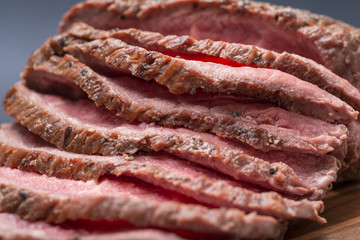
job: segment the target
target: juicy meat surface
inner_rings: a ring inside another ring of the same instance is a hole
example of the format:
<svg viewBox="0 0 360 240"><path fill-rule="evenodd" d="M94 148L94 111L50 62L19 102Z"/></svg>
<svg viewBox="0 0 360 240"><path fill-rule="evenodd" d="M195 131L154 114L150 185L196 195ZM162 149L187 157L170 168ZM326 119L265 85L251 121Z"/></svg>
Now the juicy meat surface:
<svg viewBox="0 0 360 240"><path fill-rule="evenodd" d="M273 5L267 3L251 1L241 2L233 0L228 1L210 0L164 1L145 0L125 1L106 0L108 1L88 1L74 6L64 17L60 25L60 31L64 31L75 22L85 22L99 29L128 28L136 28L149 31L155 31L165 35L189 35L197 39L210 39L254 45L279 52L285 51L298 54L325 65L329 69L348 80L359 89L360 83L360 46L358 29L343 23L322 15L313 14L307 11ZM92 18L96 14L98 18Z"/></svg>
<svg viewBox="0 0 360 240"><path fill-rule="evenodd" d="M20 82L10 90L4 100L5 111L30 130L49 142L64 150L80 153L91 154L114 155L126 153L133 154L140 150L151 151L165 151L178 156L217 170L238 179L292 194L308 196L314 199L319 198L329 190L329 186L336 178L336 173L339 169L337 159L329 155L317 156L296 153L292 154L278 151L262 152L242 144L221 139L211 134L203 133L195 133L189 130L180 128L173 129L147 124L129 123L100 108L96 108L94 104L87 100L73 102L54 95L39 94L27 88Z"/></svg>
<svg viewBox="0 0 360 240"><path fill-rule="evenodd" d="M50 57L48 61L42 62L37 61L39 55L44 55L40 48L32 57L23 76L26 80L27 85L33 86L32 82L37 81L33 76L32 72L41 72L44 80L49 85L53 78L45 77L55 75L58 81L61 77L64 83L74 82L87 92L90 98L98 105L104 105L107 109L117 112L117 115L130 121L153 122L169 127L184 126L197 131L210 131L221 137L239 140L264 151L276 149L321 155L332 151L336 148L340 149L339 152L346 151L344 143L347 136L347 128L342 125L334 125L318 120L280 109L271 105L251 103L247 103L241 96L223 94L217 95L202 93L191 95L174 96L156 83L142 81L133 77L124 76L116 78L108 78L98 74L72 56L66 55L63 59L56 56Z"/></svg>
<svg viewBox="0 0 360 240"><path fill-rule="evenodd" d="M112 72L111 76L121 76L128 73L147 81L154 80L158 83L167 87L172 94L182 94L187 93L194 94L197 90L202 89L206 92L240 93L245 95L273 102L286 109L330 122L349 123L357 118L358 112L342 100L312 84L301 80L287 73L272 69L246 67L234 67L216 63L181 59L127 44L121 40L111 38L103 40L99 39L86 43L74 43L63 49L90 67L102 73Z"/></svg>
<svg viewBox="0 0 360 240"><path fill-rule="evenodd" d="M107 240L119 239L126 240L141 240L145 239L154 240L181 240L181 237L171 233L160 230L150 229L139 229L132 227L127 224L117 224L117 230L103 230L101 227L97 226L89 231L87 226L90 222L92 227L96 224L108 224L112 222L106 222L96 221L92 222L84 221L74 221L59 225L52 225L42 221L31 222L20 218L18 215L6 213L0 213L0 238L4 240L46 240L50 239L55 240L69 240L73 239L86 240L94 239Z"/></svg>
<svg viewBox="0 0 360 240"><path fill-rule="evenodd" d="M0 126L0 165L23 170L32 171L54 177L84 180L98 179L105 174L111 174L117 176L123 175L140 179L144 181L161 187L165 189L181 193L200 202L217 207L232 207L241 209L248 212L254 211L266 215L270 215L284 219L309 218L321 222L325 220L319 217L317 212L322 210L323 206L322 202L311 202L306 200L296 201L285 198L274 192L269 192L247 184L232 180L214 171L208 170L195 164L166 155L149 155L145 157L138 156L130 158L122 157L112 157L92 156L69 153L55 148L17 124L9 124Z"/></svg>
<svg viewBox="0 0 360 240"><path fill-rule="evenodd" d="M0 200L0 212L17 213L27 220L44 220L48 222L61 223L67 220L75 220L79 219L90 220L125 220L136 226L143 227L160 227L166 229L183 229L198 232L204 232L218 234L224 234L247 238L274 238L280 235L284 229L281 223L270 217L262 216L255 213L248 214L236 209L216 208L210 209L200 205L194 204L183 196L168 192L157 187L130 179L117 177L116 179L107 177L102 178L99 182L91 181L86 182L64 179L58 179L30 172L24 172L14 169L0 167L0 192L2 196Z"/></svg>
<svg viewBox="0 0 360 240"><path fill-rule="evenodd" d="M280 54L276 52L259 48L255 46L234 43L230 43L208 39L198 41L189 36L179 36L175 35L165 36L156 32L149 32L136 29L126 29L106 31L96 29L84 23L75 23L67 30L67 34L78 39L84 39L88 41L99 39L115 38L123 41L128 44L142 47L148 50L161 52L174 57L177 56L190 60L220 63L236 67L248 66L277 69L288 73L300 79L314 84L345 101L349 104L356 110L360 110L360 92L346 80L338 76L323 66L311 60L298 55L285 52Z"/></svg>

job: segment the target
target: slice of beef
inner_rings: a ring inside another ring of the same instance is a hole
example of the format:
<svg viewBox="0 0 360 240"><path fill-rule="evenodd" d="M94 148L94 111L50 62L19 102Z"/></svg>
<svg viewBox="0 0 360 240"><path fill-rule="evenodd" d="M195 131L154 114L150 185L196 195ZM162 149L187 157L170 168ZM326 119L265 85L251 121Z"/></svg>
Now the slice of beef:
<svg viewBox="0 0 360 240"><path fill-rule="evenodd" d="M63 31L71 26L75 22L85 22L97 28L106 29L131 27L151 31L155 31L165 35L189 35L197 39L210 39L254 45L279 52L285 51L298 54L323 64L329 69L348 80L355 86L359 88L360 84L360 46L358 29L343 23L322 15L313 14L307 11L273 5L266 3L250 1L195 0L181 1L149 0L121 1L109 0L107 1L88 1L77 5L65 15L59 29ZM98 18L93 18L94 14Z"/></svg>
<svg viewBox="0 0 360 240"><path fill-rule="evenodd" d="M321 155L332 151L337 148L339 153L339 158L347 152L344 143L346 139L346 127L342 125L334 125L277 108L271 105L247 103L240 97L225 94L215 95L203 93L188 95L175 96L171 94L164 88L153 82L145 82L133 77L124 76L116 78L107 78L97 73L71 56L67 54L63 59L56 56L48 61L43 62L31 61L32 65L28 65L23 77L29 82L33 82L33 72L45 73L42 78L48 84L53 80L45 76L57 75L56 79L63 78L63 82L76 82L89 96L97 105L104 105L107 109L117 112L117 115L130 121L137 120L143 122L154 122L168 127L183 126L199 131L210 131L221 137L239 140L264 151L276 149ZM32 58L36 59L38 54L42 54L40 49Z"/></svg>
<svg viewBox="0 0 360 240"><path fill-rule="evenodd" d="M103 40L96 40L86 43L80 43L72 44L64 48L67 51L87 65L101 73L112 72L111 76L121 76L128 73L147 81L154 80L158 83L167 87L173 94L194 93L200 89L209 92L239 93L249 96L273 102L286 109L330 122L348 123L357 118L358 112L338 98L310 83L301 80L289 74L273 69L242 67L234 67L216 63L182 59L165 55L161 53L130 45L118 39L111 38Z"/></svg>
<svg viewBox="0 0 360 240"><path fill-rule="evenodd" d="M172 129L144 123L131 123L119 118L100 108L96 108L92 102L88 100L69 101L59 96L40 94L27 88L20 82L10 90L4 100L5 111L16 119L21 124L47 141L65 150L80 153L91 154L114 155L126 153L133 154L140 150L151 151L165 151L178 156L217 170L232 177L283 192L306 196L316 199L324 195L336 178L338 160L330 155L317 156L295 153L294 154L277 151L264 152L256 150L243 144L224 140L219 138L214 135L205 133L197 133L182 128Z"/></svg>
<svg viewBox="0 0 360 240"><path fill-rule="evenodd" d="M182 238L172 233L154 229L144 229L131 227L129 224L117 224L117 229L104 230L98 224L108 224L112 222L109 222L94 221L95 224L91 224L92 230L88 229L89 221L74 221L59 225L54 225L41 221L32 222L21 219L18 215L6 213L0 213L0 238L3 240L46 240L50 239L55 240L72 240L76 239L83 240L97 239L104 240L106 239L111 240L115 239L130 240L141 240L145 239L154 240L181 240Z"/></svg>
<svg viewBox="0 0 360 240"><path fill-rule="evenodd" d="M295 54L284 52L280 54L276 52L259 48L255 46L217 41L209 39L198 41L189 36L178 36L174 35L166 36L156 32L148 32L135 29L126 29L106 31L98 30L84 23L75 23L67 30L67 34L78 39L84 39L88 41L99 39L115 38L123 41L128 44L142 47L148 50L160 52L175 57L186 58L184 59L219 63L236 67L246 66L246 65L264 68L268 67L286 72L300 79L314 84L345 101L349 104L356 110L360 110L360 92L346 80L338 76L318 63Z"/></svg>
<svg viewBox="0 0 360 240"><path fill-rule="evenodd" d="M63 77L59 77L59 73L55 71L57 70L55 63L59 62L59 58L56 54L63 55L62 47L68 45L68 41L74 42L79 41L83 42L83 41L68 37L64 36L56 39L50 39L45 42L41 47L32 54L28 61L25 71L27 76L33 80L31 81L27 81L27 86L41 92L48 93L53 93L58 94L60 93L68 98L75 100L78 99L85 98L86 94L75 83L71 81L63 81ZM47 61L50 64L46 64ZM50 79L53 81L48 81Z"/></svg>
<svg viewBox="0 0 360 240"><path fill-rule="evenodd" d="M236 181L222 175L186 161L166 155L149 155L145 157L112 157L92 156L69 153L59 150L45 142L35 135L27 131L22 127L16 124L0 125L0 165L27 171L32 171L54 177L84 180L98 179L106 173L118 176L123 175L136 178L171 191L179 192L200 202L217 207L232 207L241 209L248 212L255 211L264 215L269 215L284 219L309 218L324 224L324 220L318 216L318 211L322 211L323 206L322 202L311 202L307 200L295 201L285 198L274 192L268 192L253 186Z"/></svg>
<svg viewBox="0 0 360 240"><path fill-rule="evenodd" d="M102 179L98 182L92 181L85 182L72 180L54 178L29 172L24 172L14 169L0 167L0 192L2 197L0 201L0 212L16 213L27 220L44 220L50 223L61 223L67 220L75 220L79 219L90 220L126 220L138 227L160 227L166 229L182 229L199 232L231 235L246 238L277 238L285 229L283 224L270 217L258 215L256 213L246 214L238 209L216 208L211 209L197 204L182 196L136 180L119 177L115 179L107 177Z"/></svg>

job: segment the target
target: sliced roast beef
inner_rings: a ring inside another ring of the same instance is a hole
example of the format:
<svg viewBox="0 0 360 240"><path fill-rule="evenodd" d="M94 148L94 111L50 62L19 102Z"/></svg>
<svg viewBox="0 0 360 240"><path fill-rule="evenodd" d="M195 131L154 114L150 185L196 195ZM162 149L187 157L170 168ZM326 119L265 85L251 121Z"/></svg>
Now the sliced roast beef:
<svg viewBox="0 0 360 240"><path fill-rule="evenodd" d="M360 104L360 93L343 79L330 72L322 64L341 74L360 86L359 59L360 51L358 30L328 18L297 10L248 1L224 0L89 0L74 7L64 18L60 28L63 32L49 40L31 56L23 76L25 80L9 90L3 102L6 112L20 122L0 126L0 223L0 238L46 239L157 239L282 239L287 219L307 218L322 223L327 222L317 214L323 210L323 202L314 200L322 198L343 169L341 180L359 174L360 125L356 121ZM79 20L109 31L97 30L83 23L70 26ZM309 60L291 52L304 54Z"/></svg>
<svg viewBox="0 0 360 240"><path fill-rule="evenodd" d="M360 43L358 30L351 26L322 15L313 14L307 11L277 6L266 3L250 1L242 2L237 1L201 0L175 1L155 0L116 1L112 0L106 1L88 1L77 5L65 15L59 29L63 31L71 26L75 22L85 22L97 28L105 29L120 28L136 28L149 31L154 31L166 35L189 35L197 39L209 39L250 44L280 52L285 51L298 54L323 64L337 74L347 79L355 86L359 88L360 81L360 57Z"/></svg>
<svg viewBox="0 0 360 240"><path fill-rule="evenodd" d="M64 82L76 82L89 96L98 105L104 105L107 109L117 112L117 115L131 121L136 120L143 122L155 122L169 127L184 126L199 131L210 131L224 138L235 139L246 143L256 148L266 151L276 149L321 155L332 151L336 148L339 149L339 158L342 159L341 155L345 155L346 147L344 143L346 139L346 127L342 125L334 125L277 108L271 105L246 103L241 96L225 95L215 95L203 93L188 95L175 96L154 82L145 82L133 77L124 76L116 78L107 78L97 73L68 54L63 59L56 56L51 57L47 62L36 61L38 55L42 55L42 48L32 56L23 76L31 86L38 81L34 76L42 75L42 80L48 85L53 80L49 76L56 75L57 82L62 78Z"/></svg>
<svg viewBox="0 0 360 240"><path fill-rule="evenodd" d="M110 38L103 40L95 40L88 43L78 43L67 46L65 50L92 68L103 73L111 72L113 76L121 76L125 73L130 73L135 76L148 81L154 80L169 89L171 93L178 94L189 93L194 94L198 89L202 89L206 92L240 93L249 96L273 102L286 109L331 122L348 123L357 118L358 112L341 100L316 86L279 70L247 67L233 67L215 63L181 59L127 44L121 40Z"/></svg>
<svg viewBox="0 0 360 240"><path fill-rule="evenodd" d="M172 233L154 229L144 229L131 227L129 224L125 224L119 223L115 225L117 229L108 229L105 227L101 227L100 224L112 224L112 222L105 222L97 221L92 222L86 221L74 221L59 225L53 225L40 221L32 222L21 219L18 215L5 213L0 213L0 238L3 240L46 240L50 239L55 240L72 240L76 239L83 240L97 239L104 240L113 240L117 239L128 240L141 240L145 239L154 240L181 240L182 238ZM89 224L93 228L89 230Z"/></svg>
<svg viewBox="0 0 360 240"><path fill-rule="evenodd" d="M338 76L319 64L313 61L297 55L285 52L280 54L272 51L259 48L254 46L216 41L210 39L197 41L193 38L189 36L175 36L177 35L164 36L159 33L142 31L137 29L127 29L107 31L97 30L87 24L81 23L75 23L68 29L67 34L78 39L94 40L98 39L117 38L129 44L146 48L148 50L156 51L185 59L219 63L236 67L239 67L247 65L265 68L269 67L286 72L302 80L310 82L314 84L345 101L357 110L360 110L360 92L346 80Z"/></svg>
<svg viewBox="0 0 360 240"><path fill-rule="evenodd" d="M316 199L325 194L336 177L338 159L328 155L316 156L297 153L293 154L279 151L271 151L267 153L253 149L243 144L224 140L207 133L195 133L189 130L180 128L172 129L144 123L131 123L119 118L100 108L96 108L92 101L86 100L70 101L58 96L37 93L27 88L19 82L10 90L4 100L5 111L30 130L49 142L65 150L80 153L91 154L114 155L126 153L133 154L140 150L151 151L165 151L214 169L238 179L257 184L266 187L293 194L307 196Z"/></svg>
<svg viewBox="0 0 360 240"><path fill-rule="evenodd" d="M125 220L136 226L145 227L160 227L168 229L183 229L198 232L232 235L247 238L275 238L283 232L284 226L271 217L262 216L252 213L247 215L238 209L215 208L211 209L196 204L192 201L184 197L138 181L121 177L114 178L102 178L100 182L90 181L86 182L53 178L29 172L24 172L14 169L0 167L0 192L2 197L0 201L0 212L16 213L28 220L44 220L50 223L61 223L67 220L75 220L79 219L90 220Z"/></svg>
<svg viewBox="0 0 360 240"><path fill-rule="evenodd" d="M248 212L255 211L259 213L285 219L308 218L321 222L325 221L318 216L317 211L322 211L322 202L310 202L306 200L296 201L285 198L274 192L268 192L253 186L232 180L214 171L210 171L195 164L166 155L151 155L144 157L108 157L92 156L69 153L59 150L45 142L37 136L32 134L17 124L0 126L0 165L13 168L41 173L50 176L62 178L70 178L80 180L86 180L97 179L106 173L118 176L123 175L134 177L172 191L179 192L200 202L217 207L232 207L241 209Z"/></svg>

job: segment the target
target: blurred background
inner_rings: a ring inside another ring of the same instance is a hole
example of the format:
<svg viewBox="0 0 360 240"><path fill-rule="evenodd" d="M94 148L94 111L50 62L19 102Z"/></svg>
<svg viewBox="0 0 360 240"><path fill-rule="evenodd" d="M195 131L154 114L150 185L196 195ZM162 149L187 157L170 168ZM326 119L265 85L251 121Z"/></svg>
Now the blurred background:
<svg viewBox="0 0 360 240"><path fill-rule="evenodd" d="M27 60L32 51L36 49L50 36L56 34L58 24L62 16L69 8L81 0L60 0L56 1L42 0L13 0L9 1L2 1L0 5L0 99L2 100L7 90L16 82L20 80L19 75L23 70ZM356 26L360 28L360 1L348 0L329 0L325 1L303 0L269 0L268 2L280 5L292 6L298 8L307 9L315 13L324 14ZM0 123L10 122L12 119L4 114L2 104L0 110Z"/></svg>

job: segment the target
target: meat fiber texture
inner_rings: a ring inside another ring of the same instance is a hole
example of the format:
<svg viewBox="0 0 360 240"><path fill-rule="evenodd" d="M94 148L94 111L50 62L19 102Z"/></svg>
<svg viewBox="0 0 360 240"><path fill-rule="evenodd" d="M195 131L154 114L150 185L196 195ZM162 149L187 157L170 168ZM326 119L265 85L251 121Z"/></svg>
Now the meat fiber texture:
<svg viewBox="0 0 360 240"><path fill-rule="evenodd" d="M50 38L32 54L22 75L23 81L16 84L9 90L3 101L5 111L18 122L0 126L0 213L0 221L7 222L0 227L0 239L44 239L52 235L56 239L207 239L278 239L283 236L288 219L309 219L322 223L327 221L319 216L324 207L321 200L339 175L342 180L359 177L359 125L357 118L360 105L358 58L359 46L355 28L331 19L304 11L248 1L189 0L155 1L138 0L134 1L92 0L77 5L66 14L60 24L60 33Z"/></svg>

